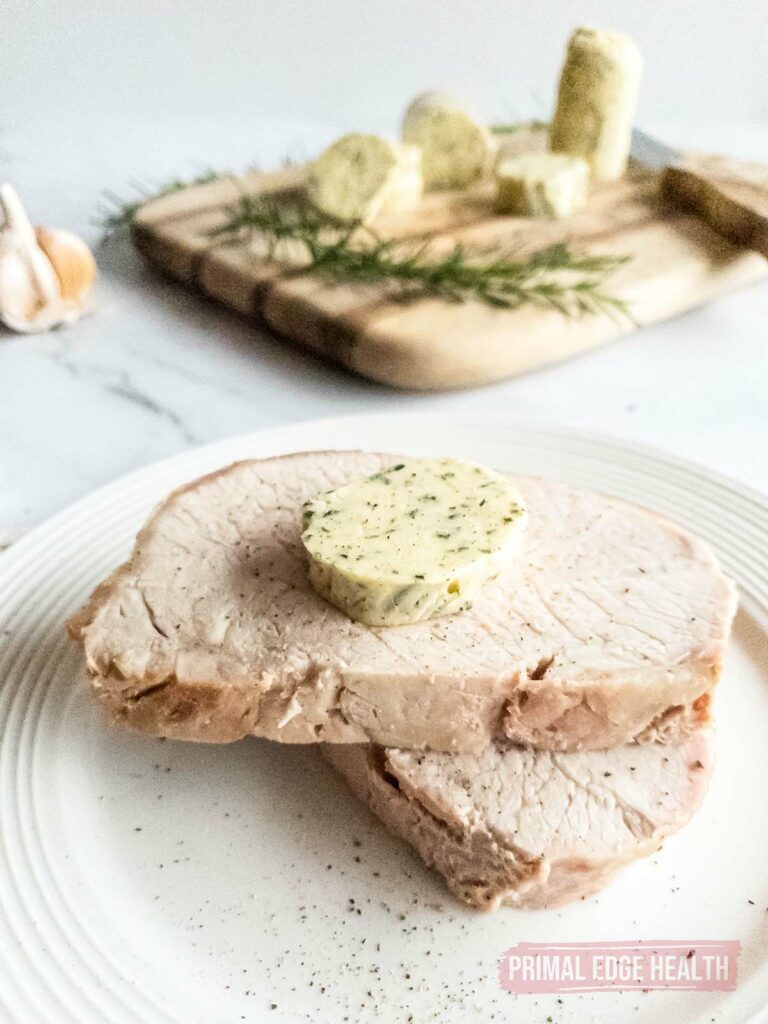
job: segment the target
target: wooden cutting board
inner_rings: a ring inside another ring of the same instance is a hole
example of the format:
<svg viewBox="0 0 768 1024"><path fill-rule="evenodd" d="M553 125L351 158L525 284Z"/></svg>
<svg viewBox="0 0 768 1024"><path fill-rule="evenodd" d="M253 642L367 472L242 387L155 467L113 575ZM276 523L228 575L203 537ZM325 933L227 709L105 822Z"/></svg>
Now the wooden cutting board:
<svg viewBox="0 0 768 1024"><path fill-rule="evenodd" d="M497 247L523 256L560 241L576 249L632 257L608 280L605 290L628 301L633 320L602 315L569 319L555 311L529 305L515 310L497 310L475 301L457 304L431 297L403 302L387 285L332 284L315 275L302 274L300 258L270 261L244 243L212 243L210 232L226 220L227 210L243 194L301 190L306 171L300 167L269 174L254 173L192 187L143 205L131 230L136 247L153 266L245 315L259 319L281 335L366 377L400 388L435 390L478 385L530 371L594 348L638 326L656 322L768 275L768 260L728 242L691 212L675 207L660 197L658 173L632 165L623 181L595 186L586 209L563 222L497 216L493 210L493 186L488 181L467 192L429 193L414 213L383 218L374 226L381 237L430 239L437 254L460 242L466 246ZM698 154L696 167L705 171L711 160L721 184L740 182L739 163ZM542 135L522 130L504 144L522 150L542 145ZM755 165L745 165L754 178Z"/></svg>

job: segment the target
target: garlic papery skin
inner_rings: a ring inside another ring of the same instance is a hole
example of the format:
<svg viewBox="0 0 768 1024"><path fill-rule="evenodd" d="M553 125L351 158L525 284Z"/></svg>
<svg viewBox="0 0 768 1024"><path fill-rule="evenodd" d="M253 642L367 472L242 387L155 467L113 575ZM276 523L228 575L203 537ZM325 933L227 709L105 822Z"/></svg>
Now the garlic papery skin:
<svg viewBox="0 0 768 1024"><path fill-rule="evenodd" d="M85 243L71 232L60 229L34 228L15 190L7 184L0 187L0 207L4 220L0 228L0 321L14 331L25 333L42 331L77 320L84 311L86 298L95 280L96 268L94 257Z"/></svg>
<svg viewBox="0 0 768 1024"><path fill-rule="evenodd" d="M91 251L84 241L72 232L65 229L37 227L35 233L38 244L51 263L57 276L62 299L67 303L73 303L81 306L89 293L96 278L96 263Z"/></svg>

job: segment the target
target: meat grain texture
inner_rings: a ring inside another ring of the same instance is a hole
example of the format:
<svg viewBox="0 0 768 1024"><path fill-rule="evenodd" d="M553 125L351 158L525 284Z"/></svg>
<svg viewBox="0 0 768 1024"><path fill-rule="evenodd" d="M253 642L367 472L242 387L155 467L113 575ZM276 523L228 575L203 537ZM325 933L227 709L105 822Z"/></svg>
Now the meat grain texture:
<svg viewBox="0 0 768 1024"><path fill-rule="evenodd" d="M526 750L512 746L491 745L476 755L387 750L370 745L324 745L321 751L355 793L391 831L413 845L427 865L441 874L453 895L473 907L491 911L503 904L527 909L558 906L589 895L604 887L622 867L659 849L665 838L687 824L704 796L713 765L713 733L705 711L698 728L676 743L629 744L612 750L562 753Z"/></svg>
<svg viewBox="0 0 768 1024"><path fill-rule="evenodd" d="M697 722L695 703L719 678L735 604L734 591L708 547L665 519L617 500L539 479L516 478L529 510L529 529L519 556L484 590L469 611L400 627L369 627L353 621L312 592L300 537L302 503L320 493L393 464L395 456L360 452L324 452L237 463L179 489L158 507L138 536L131 559L100 586L70 625L70 633L82 643L95 692L116 721L154 735L222 743L252 734L286 742L375 743L383 747L495 754L494 742L508 740L548 751L607 748L638 739L673 738L686 734Z"/></svg>

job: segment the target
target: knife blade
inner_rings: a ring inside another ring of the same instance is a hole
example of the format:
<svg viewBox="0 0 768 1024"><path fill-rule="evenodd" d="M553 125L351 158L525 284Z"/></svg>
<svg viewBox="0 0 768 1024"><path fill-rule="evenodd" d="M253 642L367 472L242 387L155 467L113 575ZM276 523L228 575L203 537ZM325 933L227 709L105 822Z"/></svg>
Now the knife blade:
<svg viewBox="0 0 768 1024"><path fill-rule="evenodd" d="M639 129L633 129L630 153L635 160L652 170L660 172L659 192L665 200L680 209L694 213L720 235L736 245L752 249L768 258L768 166L701 154L684 155Z"/></svg>
<svg viewBox="0 0 768 1024"><path fill-rule="evenodd" d="M660 171L680 160L682 155L668 146L640 129L634 128L632 134L630 154L632 158L650 169Z"/></svg>

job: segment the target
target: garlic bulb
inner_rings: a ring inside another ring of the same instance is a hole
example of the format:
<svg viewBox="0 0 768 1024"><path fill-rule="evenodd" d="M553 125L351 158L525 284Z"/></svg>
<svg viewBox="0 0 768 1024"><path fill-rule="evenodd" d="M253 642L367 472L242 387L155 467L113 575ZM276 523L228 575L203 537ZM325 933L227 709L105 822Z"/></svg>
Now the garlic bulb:
<svg viewBox="0 0 768 1024"><path fill-rule="evenodd" d="M60 229L34 228L15 190L7 184L0 187L0 205L5 221L0 227L0 321L14 331L28 333L47 330L58 325L75 321L83 313L85 300L95 280L96 268L94 257L85 243L71 232Z"/></svg>

